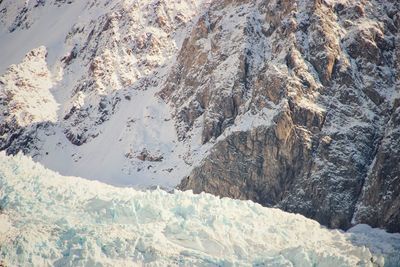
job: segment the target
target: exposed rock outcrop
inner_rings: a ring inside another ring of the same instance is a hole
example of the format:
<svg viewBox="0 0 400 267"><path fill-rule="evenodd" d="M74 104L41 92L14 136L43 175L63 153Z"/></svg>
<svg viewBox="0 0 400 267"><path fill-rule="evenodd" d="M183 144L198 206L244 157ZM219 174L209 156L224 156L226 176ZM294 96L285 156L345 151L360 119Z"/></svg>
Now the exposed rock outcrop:
<svg viewBox="0 0 400 267"><path fill-rule="evenodd" d="M218 138L210 154L180 185L180 189L192 189L196 192L204 191L223 196L253 200L268 206L275 206L313 218L330 227L346 229L350 226L357 206L355 220L396 231L400 230L399 187L399 147L397 115L392 99L398 92L395 42L399 31L394 19L400 8L396 1L369 1L339 2L315 1L258 1L250 4L233 2L224 3L226 12L245 10L248 26L261 31L248 31L240 35L246 40L255 39L262 49L249 55L262 55L258 66L254 57L248 57L248 49L234 49L238 41L225 38L226 47L234 47L229 54L239 53L238 58L247 58L246 66L254 66L244 80L238 74L232 83L228 74L219 78L218 85L230 80L232 84L239 83L244 89L236 108L238 117L253 109L257 113L262 109L274 109L277 113L271 121L255 128L229 132ZM216 137L220 136L224 128L211 129L208 125L209 117L219 113L217 121L235 120L231 113L225 116L226 101L210 102L216 110L212 113L195 111L195 105L187 105L182 108L177 96L182 94L179 88L187 88L186 80L192 80L190 74L178 79L171 77L175 84L167 87L170 99L177 109L177 119L187 126L200 115L204 116L203 135ZM227 30L218 24L222 4L214 4L208 12L208 25L217 25L202 35L193 35L186 40L188 46L201 43L224 34L234 36L241 23ZM188 90L191 101L207 99L223 90L215 85L211 90ZM190 72L197 74L196 80L210 81L213 76L210 72L195 71L196 68L182 60L177 63L183 69L190 67ZM203 56L206 60L200 66L210 66L215 56L210 53ZM187 115L182 120L179 115L183 110ZM202 47L190 52L204 51ZM231 89L230 97L236 95ZM176 88L172 94L170 88ZM252 20L257 13L257 20Z"/></svg>
<svg viewBox="0 0 400 267"><path fill-rule="evenodd" d="M398 107L392 115L385 132L385 134L379 146L378 151L368 173L360 200L357 209L355 216L355 221L369 224L375 227L387 228L389 231L400 232L400 180L400 110Z"/></svg>

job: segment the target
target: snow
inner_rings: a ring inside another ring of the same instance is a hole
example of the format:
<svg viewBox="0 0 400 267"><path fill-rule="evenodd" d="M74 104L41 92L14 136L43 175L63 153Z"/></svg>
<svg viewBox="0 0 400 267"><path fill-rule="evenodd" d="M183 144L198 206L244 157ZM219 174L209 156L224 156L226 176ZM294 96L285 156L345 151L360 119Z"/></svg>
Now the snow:
<svg viewBox="0 0 400 267"><path fill-rule="evenodd" d="M363 225L356 226L347 233L322 227L316 222L299 215L286 213L277 209L265 208L252 202L220 198L207 194L194 195L190 192L180 192L168 193L159 189L143 192L128 188L118 188L98 182L75 177L65 177L47 169L25 156L9 157L0 152L0 261L8 266L143 266L165 266L169 265L192 266L372 266L396 266L400 249L400 234L391 234Z"/></svg>
<svg viewBox="0 0 400 267"><path fill-rule="evenodd" d="M0 80L5 82L4 91L0 83L0 99L5 91L12 91L16 108L13 114L22 118L18 125L29 131L29 126L49 121L48 128L35 129L35 142L33 150L28 152L35 160L64 175L75 175L120 186L147 187L157 185L170 188L179 183L180 179L189 174L192 162L199 162L204 155L204 147L200 153L201 140L196 138L199 134L194 134L195 139L184 143L178 141L170 107L156 96L163 86L162 82L173 63L183 41L203 6L209 5L209 1L195 0L170 0L160 6L159 1L113 1L103 0L75 1L62 3L52 0L37 5L36 1L16 1L6 0L1 2L0 25ZM73 145L66 137L67 132L79 135L87 131L91 134L90 139L80 146ZM138 154L144 150L164 158L159 162L150 162L137 159ZM106 99L106 111L110 115L99 124L99 101ZM36 90L32 92L14 85L20 76L28 80L30 86ZM38 48L47 51L40 57L25 60L24 55ZM164 28L154 22L161 11L163 17L171 19L171 24ZM14 28L16 19L25 8L27 12L20 26ZM78 54L67 65L62 59L70 54L74 48ZM10 64L19 64L18 75L8 75ZM76 111L69 119L64 119L73 107ZM104 30L104 24L110 19L110 30ZM90 67L93 63L97 67L91 72ZM140 41L145 48L137 48ZM182 24L175 19L179 14ZM5 123L13 119L5 117ZM39 75L45 71L46 75Z"/></svg>
<svg viewBox="0 0 400 267"><path fill-rule="evenodd" d="M171 188L178 184L181 178L189 174L190 167L185 161L184 155L190 146L194 149L201 146L200 140L194 140L189 144L179 142L176 133L173 121L170 116L171 112L169 106L155 96L155 90L138 91L133 94L131 101L123 102L116 113L101 130L101 134L90 142L82 146L71 146L66 138L61 133L47 137L47 141L41 149L50 153L47 157L37 158L46 166L63 174L82 176L86 178L99 180L114 185L123 186L146 187L156 185ZM143 161L136 158L143 150L147 150L152 155L159 155L164 158L160 161ZM198 159L204 154L193 155L191 157ZM100 165L101 167L93 168Z"/></svg>
<svg viewBox="0 0 400 267"><path fill-rule="evenodd" d="M265 108L254 115L251 110L243 114L237 116L233 125L227 128L225 132L217 140L222 140L234 132L249 131L256 128L260 126L269 126L273 124L273 120L274 116L278 114L278 108L283 104L275 105L271 102L270 104L272 108Z"/></svg>
<svg viewBox="0 0 400 267"><path fill-rule="evenodd" d="M34 6L34 1L25 1L31 3L23 3L23 1L5 1L1 4L8 9L15 9L14 12L10 10L5 14L9 16L4 18L6 25L0 25L0 47L2 47L0 54L0 73L3 73L9 65L19 63L24 55L34 48L41 46L46 46L49 50L52 64L56 60L56 56L62 53L63 46L62 43L67 33L78 18L80 11L84 9L85 1L74 1L70 4L59 7L48 4L45 9L40 8L36 8L36 12L28 14L30 22L32 26L27 30L17 30L11 33L8 32L10 25L6 24L14 21L18 9L26 5Z"/></svg>
<svg viewBox="0 0 400 267"><path fill-rule="evenodd" d="M20 64L16 65L12 65L4 75L0 77L0 99L8 99L11 94L12 100L7 103L9 111L15 118L19 125L26 126L45 121L53 122L57 121L57 115L58 105L50 91L52 85L51 75L47 67L45 56L47 52L45 46L41 46L28 53ZM3 113L0 117L2 120Z"/></svg>

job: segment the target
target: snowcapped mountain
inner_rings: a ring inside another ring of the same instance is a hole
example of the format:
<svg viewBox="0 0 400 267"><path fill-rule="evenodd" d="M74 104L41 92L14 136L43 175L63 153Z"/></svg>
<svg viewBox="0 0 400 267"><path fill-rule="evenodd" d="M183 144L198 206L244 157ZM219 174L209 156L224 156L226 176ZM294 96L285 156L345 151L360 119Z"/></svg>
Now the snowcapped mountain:
<svg viewBox="0 0 400 267"><path fill-rule="evenodd" d="M63 1L57 0L21 1L1 0L0 8L0 149L12 155L21 151L47 167L64 175L75 175L117 185L176 187L241 199L249 199L264 205L302 214L330 227L346 229L357 223L365 223L400 233L400 116L399 55L400 3L395 0L259 0L255 1L149 0L117 0Z"/></svg>
<svg viewBox="0 0 400 267"><path fill-rule="evenodd" d="M97 182L74 177L65 177L48 170L24 156L8 157L0 152L0 261L3 266L167 266L325 266L397 266L400 253L400 234L389 234L381 230L359 225L347 232L326 229L314 221L297 214L290 214L277 209L267 208L253 202L220 198L207 194L194 195L190 192L177 191L172 194L161 190L142 192L127 188L117 188Z"/></svg>
<svg viewBox="0 0 400 267"><path fill-rule="evenodd" d="M197 168L181 184L180 188L243 199L251 199L267 206L276 206L294 212L299 212L332 227L348 228L352 222L362 221L400 231L400 226L399 139L399 67L397 58L399 54L399 1L215 1L199 21L182 48L176 65L163 92L166 99L176 105L176 119L187 129L200 118L203 122L202 141L217 140L211 152ZM195 57L186 56L187 50Z"/></svg>
<svg viewBox="0 0 400 267"><path fill-rule="evenodd" d="M188 29L204 3L191 1L1 1L1 70L6 72L0 77L2 111L0 147L12 155L21 150L47 166L61 173L99 179L113 184L142 186L159 185L174 187L184 175L188 175L192 158L191 151L198 146L196 141L183 143L178 142L169 106L155 95L171 65Z"/></svg>

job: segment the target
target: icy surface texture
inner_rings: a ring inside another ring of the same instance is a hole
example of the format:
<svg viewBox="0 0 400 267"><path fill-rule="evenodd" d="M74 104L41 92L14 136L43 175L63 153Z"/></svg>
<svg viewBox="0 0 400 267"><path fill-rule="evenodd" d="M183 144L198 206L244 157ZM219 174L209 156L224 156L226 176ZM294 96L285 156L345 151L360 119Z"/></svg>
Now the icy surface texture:
<svg viewBox="0 0 400 267"><path fill-rule="evenodd" d="M97 182L74 177L65 177L46 169L25 156L8 157L0 153L0 260L8 266L128 266L135 265L158 266L176 265L187 266L377 266L396 266L396 257L400 250L400 234L391 234L363 225L353 228L350 233L334 230L328 230L316 222L300 215L290 214L277 209L265 208L252 202L220 198L207 194L194 195L190 192L175 192L171 194L161 190L143 192L128 188L117 188Z"/></svg>

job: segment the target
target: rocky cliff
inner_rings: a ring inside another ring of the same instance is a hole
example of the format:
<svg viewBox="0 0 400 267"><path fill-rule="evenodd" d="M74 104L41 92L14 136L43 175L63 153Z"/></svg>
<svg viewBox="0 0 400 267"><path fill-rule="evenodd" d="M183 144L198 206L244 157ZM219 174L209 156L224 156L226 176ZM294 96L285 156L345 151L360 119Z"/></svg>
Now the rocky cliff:
<svg viewBox="0 0 400 267"><path fill-rule="evenodd" d="M174 186L182 179L178 188L242 199L250 199L265 205L303 214L333 228L347 228L361 222L400 233L400 91L399 78L400 4L395 0L335 0L179 1L117 1L93 0L86 3L71 1L0 1L0 42L4 47L2 68L8 68L0 78L1 99L0 148L13 155L21 150L47 166L68 175L104 177L107 182L121 184ZM52 21L55 26L46 28L52 38L42 32L46 21ZM52 13L69 15L63 18L42 15ZM19 41L30 39L29 46ZM77 22L68 21L73 14ZM18 49L12 47L20 42Z"/></svg>
<svg viewBox="0 0 400 267"><path fill-rule="evenodd" d="M216 143L210 154L180 185L180 189L192 189L196 192L204 191L223 196L253 200L268 206L276 206L289 211L301 213L331 227L348 228L352 222L362 222L400 232L400 192L399 107L398 59L399 47L399 3L395 1L234 1L219 1L212 5L187 39L180 55L177 71L171 75L165 93L175 107L179 127L189 128L198 117L203 117L203 142L214 138ZM232 132L221 138L221 133L247 114L275 113L267 124ZM193 57L185 56L188 50Z"/></svg>

